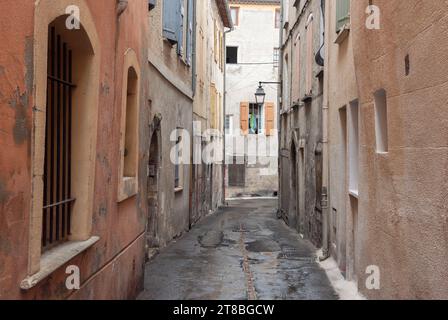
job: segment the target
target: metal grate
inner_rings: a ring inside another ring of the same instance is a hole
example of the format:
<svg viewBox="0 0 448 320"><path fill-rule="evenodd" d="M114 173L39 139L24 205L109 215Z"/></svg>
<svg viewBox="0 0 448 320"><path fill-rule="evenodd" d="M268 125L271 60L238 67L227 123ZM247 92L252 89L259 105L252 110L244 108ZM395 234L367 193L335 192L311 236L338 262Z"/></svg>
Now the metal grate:
<svg viewBox="0 0 448 320"><path fill-rule="evenodd" d="M44 192L42 238L42 250L47 250L56 245L67 240L71 230L71 210L75 199L71 197L71 152L72 130L72 91L75 86L72 82L72 52L54 27L49 27L48 57L46 131L44 181Z"/></svg>

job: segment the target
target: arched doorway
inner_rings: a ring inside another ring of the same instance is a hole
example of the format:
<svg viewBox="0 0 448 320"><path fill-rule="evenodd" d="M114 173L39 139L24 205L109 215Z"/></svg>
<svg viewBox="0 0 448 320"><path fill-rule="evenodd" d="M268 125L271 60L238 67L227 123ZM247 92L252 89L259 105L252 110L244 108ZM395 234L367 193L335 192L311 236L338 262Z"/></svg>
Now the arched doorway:
<svg viewBox="0 0 448 320"><path fill-rule="evenodd" d="M159 182L160 154L159 132L156 130L152 135L149 150L148 173L148 184L147 188L148 192L148 215L146 237L147 241L146 245L148 258L152 255L152 251L160 246L160 242L158 232L159 208L158 186Z"/></svg>
<svg viewBox="0 0 448 320"><path fill-rule="evenodd" d="M298 218L298 209L297 202L298 204L297 181L297 155L296 146L293 140L291 147L290 156L291 161L290 168L291 178L290 201L290 209L289 218L291 227L296 226L297 228L299 219Z"/></svg>

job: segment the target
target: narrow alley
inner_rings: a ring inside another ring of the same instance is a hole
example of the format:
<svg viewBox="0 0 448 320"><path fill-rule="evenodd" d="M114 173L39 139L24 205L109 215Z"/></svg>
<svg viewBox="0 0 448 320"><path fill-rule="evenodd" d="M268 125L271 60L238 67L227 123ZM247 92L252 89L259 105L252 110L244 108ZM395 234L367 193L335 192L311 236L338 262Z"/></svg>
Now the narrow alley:
<svg viewBox="0 0 448 320"><path fill-rule="evenodd" d="M276 217L277 200L254 200L231 200L228 206L220 210L215 214L206 218L188 233L170 245L145 266L145 291L139 296L140 300L258 300L299 300L334 299L338 298L324 272L317 263L313 246L307 241L303 240L291 229Z"/></svg>
<svg viewBox="0 0 448 320"><path fill-rule="evenodd" d="M233 300L255 305L269 299L284 305L285 300L448 300L448 0L0 0L0 300L137 300L161 308L161 301Z"/></svg>

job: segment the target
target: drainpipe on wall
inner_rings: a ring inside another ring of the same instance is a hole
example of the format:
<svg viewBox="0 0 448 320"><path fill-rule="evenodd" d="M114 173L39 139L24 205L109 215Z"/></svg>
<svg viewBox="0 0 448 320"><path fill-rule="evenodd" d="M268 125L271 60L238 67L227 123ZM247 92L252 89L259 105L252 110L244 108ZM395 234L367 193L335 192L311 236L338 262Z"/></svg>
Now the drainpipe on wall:
<svg viewBox="0 0 448 320"><path fill-rule="evenodd" d="M190 146L190 161L191 165L189 167L190 171L189 194L189 231L192 227L193 204L194 180L193 173L194 175L194 146L195 142L194 123L194 100L192 102L191 116L192 122L190 130L193 140ZM196 55L197 16L196 7L196 1L192 2L193 10L193 17L192 40L191 65L192 75L192 82L191 86L192 92L192 96L195 100L197 78L196 71L197 66Z"/></svg>
<svg viewBox="0 0 448 320"><path fill-rule="evenodd" d="M226 167L227 169L226 160L226 135L225 131L226 107L226 103L227 99L226 98L227 94L226 87L227 74L226 70L227 68L227 64L225 61L224 68L224 72L223 93L224 91L223 98L223 148L222 181L223 196L222 197L223 205L227 204L226 203ZM226 42L227 34L233 31L234 31L234 27L233 27L228 30L227 29L224 33L223 45L226 53ZM226 55L225 53L224 59L226 59Z"/></svg>
<svg viewBox="0 0 448 320"><path fill-rule="evenodd" d="M284 21L283 10L284 12L284 1L281 1L280 16L279 41L279 55L278 74L280 85L278 89L277 110L277 117L278 139L278 190L279 188L278 197L278 206L277 217L281 219L282 215L281 209L282 207L281 203L282 185L282 181L281 168L282 170L281 162L282 158L281 153L281 139L282 135L281 116L282 105L283 85L283 63L284 59L283 56L284 52L283 47L283 28L282 28Z"/></svg>
<svg viewBox="0 0 448 320"><path fill-rule="evenodd" d="M324 93L322 106L323 106L322 120L323 122L323 136L322 140L323 148L323 177L322 181L323 185L322 192L322 203L321 201L323 217L323 240L322 257L320 257L320 261L324 261L330 257L330 239L329 234L330 226L329 184L330 180L329 173L330 168L329 145L329 81L328 77L329 55L328 44L330 43L327 35L329 34L326 29L325 17L330 15L325 10L329 7L325 5L325 0L321 0L321 8L323 15L323 21L325 33L324 38L324 47L326 43L327 45L325 49L324 80Z"/></svg>

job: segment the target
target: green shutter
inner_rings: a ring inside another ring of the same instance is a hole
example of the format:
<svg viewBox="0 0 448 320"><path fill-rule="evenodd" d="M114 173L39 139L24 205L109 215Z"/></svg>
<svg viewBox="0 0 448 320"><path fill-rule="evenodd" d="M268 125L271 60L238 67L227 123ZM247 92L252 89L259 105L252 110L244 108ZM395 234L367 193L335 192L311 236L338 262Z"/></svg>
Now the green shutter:
<svg viewBox="0 0 448 320"><path fill-rule="evenodd" d="M350 21L350 0L336 0L336 31L338 32L343 28L344 24L348 24Z"/></svg>

